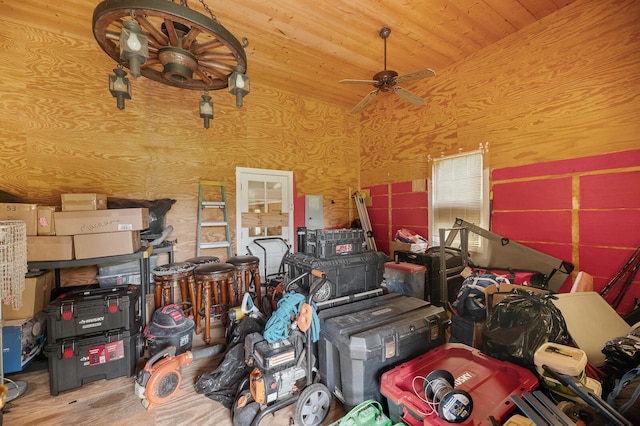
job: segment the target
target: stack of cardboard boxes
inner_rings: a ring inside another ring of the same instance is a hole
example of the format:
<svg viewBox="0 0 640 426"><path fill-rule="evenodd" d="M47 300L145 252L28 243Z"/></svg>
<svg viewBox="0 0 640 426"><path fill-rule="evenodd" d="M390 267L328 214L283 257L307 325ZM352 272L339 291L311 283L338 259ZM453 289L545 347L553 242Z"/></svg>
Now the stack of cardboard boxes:
<svg viewBox="0 0 640 426"><path fill-rule="evenodd" d="M61 207L51 206L41 206L36 204L4 203L0 204L0 219L24 220L27 225L27 261L60 261L130 254L140 249L140 231L149 227L148 208L107 209L107 197L103 194L87 193L61 194Z"/></svg>

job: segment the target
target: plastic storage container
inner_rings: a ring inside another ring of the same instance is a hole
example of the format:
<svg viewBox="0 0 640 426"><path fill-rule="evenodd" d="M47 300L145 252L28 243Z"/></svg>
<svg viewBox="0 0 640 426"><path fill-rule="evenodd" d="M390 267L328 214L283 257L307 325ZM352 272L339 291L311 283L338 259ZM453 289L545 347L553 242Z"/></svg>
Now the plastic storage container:
<svg viewBox="0 0 640 426"><path fill-rule="evenodd" d="M543 365L546 365L551 368L557 373L574 377L584 385L587 385L587 378L585 370L587 363L587 354L581 349L555 343L548 342L541 345L534 353L534 362L536 370L542 379L543 386L561 397L573 399L579 396L569 387L564 385L550 375L544 370Z"/></svg>
<svg viewBox="0 0 640 426"><path fill-rule="evenodd" d="M54 342L59 339L118 329L137 330L141 327L140 304L140 286L119 286L107 289L101 288L86 289L81 291L72 290L66 293L61 294L43 310L47 315L47 332L48 342Z"/></svg>
<svg viewBox="0 0 640 426"><path fill-rule="evenodd" d="M364 252L360 254L347 255L329 259L321 259L302 253L288 254L284 259L290 281L314 269L320 270L326 274L329 285L325 293L322 289L317 295L315 300L322 301L338 297L350 295L378 288L382 282L384 273L384 263L389 260L384 252ZM311 281L309 275L299 280L299 285L308 289Z"/></svg>
<svg viewBox="0 0 640 426"><path fill-rule="evenodd" d="M318 314L320 321L320 338L318 344L318 355L321 379L343 404L349 409L366 400L372 399L383 402L380 392L380 377L383 372L395 366L444 343L448 316L443 308L433 306L421 299L394 293L389 293L376 297L322 310Z"/></svg>
<svg viewBox="0 0 640 426"><path fill-rule="evenodd" d="M493 416L500 425L516 407L509 397L514 394L519 396L538 388L538 379L532 372L525 368L509 362L498 360L483 354L477 349L458 343L447 343L382 374L381 383L381 392L387 399L391 421L405 423L411 426L451 426L449 422L441 418L414 392L414 388L419 389L423 388L424 380L413 380L417 377L425 377L434 370L446 370L454 376L455 389L467 391L474 402L470 417L462 423L469 426L492 425L488 416Z"/></svg>
<svg viewBox="0 0 640 426"><path fill-rule="evenodd" d="M317 230L307 230L305 253L312 256L323 259L352 254L357 254L362 252L364 243L364 234L362 229L347 229L325 230L319 229Z"/></svg>
<svg viewBox="0 0 640 426"><path fill-rule="evenodd" d="M131 377L134 373L140 352L139 332L134 333L124 330L116 330L103 333L63 339L55 343L46 345L44 351L48 359L49 371L50 392L54 397L63 391L80 387L84 384L103 379L110 379L123 376Z"/></svg>
<svg viewBox="0 0 640 426"><path fill-rule="evenodd" d="M426 268L425 266L402 262L385 262L384 283L390 292L401 293L410 296L424 299L424 291Z"/></svg>
<svg viewBox="0 0 640 426"><path fill-rule="evenodd" d="M99 267L99 272L96 278L101 288L109 288L118 285L125 285L129 284L136 285L141 285L140 268L140 260L130 260L132 261L120 262L104 265ZM149 259L150 271L152 271L157 265L158 255L152 255ZM153 282L153 277L150 273L150 281Z"/></svg>
<svg viewBox="0 0 640 426"><path fill-rule="evenodd" d="M195 326L194 322L191 318L185 317L184 312L175 304L170 304L156 310L153 314L151 323L146 326L144 332L144 336L148 345L151 358L168 346L175 346L177 355L192 349L193 331Z"/></svg>

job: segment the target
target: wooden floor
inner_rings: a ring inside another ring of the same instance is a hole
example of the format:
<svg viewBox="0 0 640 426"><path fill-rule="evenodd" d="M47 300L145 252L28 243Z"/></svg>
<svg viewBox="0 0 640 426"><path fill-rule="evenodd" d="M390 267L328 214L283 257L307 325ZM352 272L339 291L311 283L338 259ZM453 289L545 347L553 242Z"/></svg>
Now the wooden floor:
<svg viewBox="0 0 640 426"><path fill-rule="evenodd" d="M215 357L195 361L190 365L182 367L182 382L180 392L166 403L156 406L150 410L146 410L134 393L134 377L124 377L108 380L101 380L87 384L74 390L65 391L54 397L50 395L48 370L44 370L6 375L9 379L27 381L28 389L24 395L8 403L4 413L4 425L130 425L203 425L232 426L231 412L221 404L195 392L193 384L201 374L209 373L217 367L221 359L221 354ZM272 425L285 426L290 424L290 418L295 417L295 403L263 419L260 426ZM341 404L334 399L325 425L337 420L346 414ZM200 336L196 334L193 344L194 350L205 345ZM216 338L212 344L224 342L221 329L213 333Z"/></svg>

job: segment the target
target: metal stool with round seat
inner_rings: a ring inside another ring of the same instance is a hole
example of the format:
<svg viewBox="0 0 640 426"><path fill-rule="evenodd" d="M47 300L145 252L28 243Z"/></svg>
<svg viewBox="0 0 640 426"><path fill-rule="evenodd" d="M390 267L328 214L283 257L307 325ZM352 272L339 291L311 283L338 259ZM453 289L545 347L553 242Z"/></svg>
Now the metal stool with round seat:
<svg viewBox="0 0 640 426"><path fill-rule="evenodd" d="M236 269L236 287L234 293L234 298L235 306L241 305L244 292L252 292L252 286L256 302L261 300L261 286L259 268L259 258L255 256L247 255L230 256L227 260L227 263L234 265Z"/></svg>
<svg viewBox="0 0 640 426"><path fill-rule="evenodd" d="M179 262L156 266L151 272L154 276L155 288L155 309L174 303L173 296L173 287L174 283L178 283L181 291L181 305L184 311L186 311L193 306L195 299L195 280L193 272L197 266L187 262Z"/></svg>
<svg viewBox="0 0 640 426"><path fill-rule="evenodd" d="M196 332L198 335L201 331L200 321L202 316L204 323L204 339L205 343L209 344L211 340L211 322L212 310L215 310L213 317L223 318L229 308L233 303L232 299L234 280L236 271L234 265L227 263L209 263L198 266L194 272L197 285L196 296L196 304L198 311L195 316L196 324Z"/></svg>

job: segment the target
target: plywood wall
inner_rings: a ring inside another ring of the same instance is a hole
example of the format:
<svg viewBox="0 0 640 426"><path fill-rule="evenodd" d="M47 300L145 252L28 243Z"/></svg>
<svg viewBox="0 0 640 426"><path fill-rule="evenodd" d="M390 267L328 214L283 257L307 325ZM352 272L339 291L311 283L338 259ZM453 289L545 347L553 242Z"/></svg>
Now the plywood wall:
<svg viewBox="0 0 640 426"><path fill-rule="evenodd" d="M487 159L491 168L523 165L627 150L640 147L640 3L609 0L583 0L574 3L448 69L438 71L436 78L403 84L409 89L426 98L426 108L407 107L401 99L389 94L362 113L361 130L361 178L363 186L409 181L428 177L431 165L429 158L477 149L480 144L489 148Z"/></svg>
<svg viewBox="0 0 640 426"><path fill-rule="evenodd" d="M219 180L225 184L233 234L235 230L235 170L236 166L294 171L298 194L322 194L324 198L324 223L328 226L339 226L350 222L354 215L349 194L358 186L358 141L354 118L338 108L261 85L258 79L252 80L252 93L246 97L244 108L237 109L233 98L224 91L212 92L215 117L207 131L196 111L201 93L164 86L146 79L132 81L133 97L120 112L107 88L107 76L114 66L88 33L85 38L66 36L57 31L21 25L0 19L0 73L3 77L0 122L0 189L29 202L59 205L60 194L70 192L98 192L113 197L149 200L168 198L177 200L164 221L175 228L169 238L178 240L176 261L195 256L198 186L199 180ZM223 249L218 255L227 258Z"/></svg>

